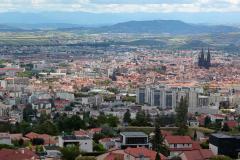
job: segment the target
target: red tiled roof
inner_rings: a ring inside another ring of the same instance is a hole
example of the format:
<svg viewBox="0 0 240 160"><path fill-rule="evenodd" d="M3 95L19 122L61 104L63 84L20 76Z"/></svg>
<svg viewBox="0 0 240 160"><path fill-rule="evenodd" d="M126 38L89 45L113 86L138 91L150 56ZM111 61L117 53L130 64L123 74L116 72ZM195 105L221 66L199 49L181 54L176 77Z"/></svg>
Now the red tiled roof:
<svg viewBox="0 0 240 160"><path fill-rule="evenodd" d="M220 118L224 119L225 117L225 115L217 114L215 114L211 115L217 117L215 118Z"/></svg>
<svg viewBox="0 0 240 160"><path fill-rule="evenodd" d="M44 142L45 145L50 144L56 144L56 140L51 136L47 134L39 134L32 132L29 133L24 136L26 137L32 140L32 139L37 138L41 138L45 141Z"/></svg>
<svg viewBox="0 0 240 160"><path fill-rule="evenodd" d="M138 147L140 148L128 148L124 150L125 152L126 153L131 155L132 156L137 158L142 155L145 157L147 157L151 160L155 160L157 152L153 151L143 147ZM163 160L167 159L166 158L164 155L160 154L161 159Z"/></svg>
<svg viewBox="0 0 240 160"><path fill-rule="evenodd" d="M238 126L238 122L236 121L232 121L234 120L225 122L230 128L233 128Z"/></svg>
<svg viewBox="0 0 240 160"><path fill-rule="evenodd" d="M103 131L102 130L102 128L91 128L93 129L89 129L89 131L95 133Z"/></svg>
<svg viewBox="0 0 240 160"><path fill-rule="evenodd" d="M186 159L187 160L203 160L211 158L213 155L212 151L207 149L201 149L197 150L189 151L184 151L183 154L185 155Z"/></svg>
<svg viewBox="0 0 240 160"><path fill-rule="evenodd" d="M201 147L199 143L195 141L192 141L192 149L195 150L201 149Z"/></svg>
<svg viewBox="0 0 240 160"><path fill-rule="evenodd" d="M78 130L80 131L74 131L74 135L77 136L88 136L87 132L83 130Z"/></svg>
<svg viewBox="0 0 240 160"><path fill-rule="evenodd" d="M33 152L27 149L20 149L16 150L12 149L1 149L0 152L0 159L3 160L27 160L31 159L33 160L38 158L38 156Z"/></svg>
<svg viewBox="0 0 240 160"><path fill-rule="evenodd" d="M115 159L120 160L124 160L124 154L118 153L111 153L106 157L105 156L104 160L117 160Z"/></svg>
<svg viewBox="0 0 240 160"><path fill-rule="evenodd" d="M104 142L108 142L111 141L111 138L103 138L98 141Z"/></svg>
<svg viewBox="0 0 240 160"><path fill-rule="evenodd" d="M165 138L168 143L171 144L191 144L193 142L191 138L188 136L166 136Z"/></svg>

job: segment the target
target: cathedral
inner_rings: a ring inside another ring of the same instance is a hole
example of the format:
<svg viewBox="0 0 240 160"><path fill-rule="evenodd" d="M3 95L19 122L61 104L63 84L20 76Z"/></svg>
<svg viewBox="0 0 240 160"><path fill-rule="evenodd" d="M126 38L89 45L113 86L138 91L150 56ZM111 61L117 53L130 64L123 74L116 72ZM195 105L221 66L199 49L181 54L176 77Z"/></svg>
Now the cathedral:
<svg viewBox="0 0 240 160"><path fill-rule="evenodd" d="M211 56L209 48L208 51L207 55L205 55L203 48L199 55L198 60L198 66L201 68L209 69L211 66Z"/></svg>

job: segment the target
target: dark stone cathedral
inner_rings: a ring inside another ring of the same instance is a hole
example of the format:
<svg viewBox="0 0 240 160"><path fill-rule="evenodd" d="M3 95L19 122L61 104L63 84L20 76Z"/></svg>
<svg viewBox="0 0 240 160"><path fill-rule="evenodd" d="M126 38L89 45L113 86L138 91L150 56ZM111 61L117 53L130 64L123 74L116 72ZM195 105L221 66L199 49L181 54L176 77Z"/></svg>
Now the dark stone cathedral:
<svg viewBox="0 0 240 160"><path fill-rule="evenodd" d="M198 60L198 66L201 68L209 69L211 66L211 54L209 48L206 56L206 53L205 55L203 48L199 55Z"/></svg>

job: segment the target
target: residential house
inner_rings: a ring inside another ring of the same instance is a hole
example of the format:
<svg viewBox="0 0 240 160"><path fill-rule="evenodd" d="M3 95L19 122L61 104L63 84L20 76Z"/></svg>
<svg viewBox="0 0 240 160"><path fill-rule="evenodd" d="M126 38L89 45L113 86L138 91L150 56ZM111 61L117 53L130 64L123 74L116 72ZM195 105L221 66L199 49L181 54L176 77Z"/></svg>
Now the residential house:
<svg viewBox="0 0 240 160"><path fill-rule="evenodd" d="M11 140L10 134L8 133L7 133L3 132L5 133L0 133L0 144L12 145Z"/></svg>
<svg viewBox="0 0 240 160"><path fill-rule="evenodd" d="M143 147L131 148L129 147L125 149L118 149L110 151L97 157L97 160L113 160L117 159L122 160L155 160L156 158L157 152L154 151ZM167 159L164 155L160 154L160 156L161 160L165 160Z"/></svg>
<svg viewBox="0 0 240 160"><path fill-rule="evenodd" d="M115 139L113 138L103 138L99 140L99 143L102 144L105 149L108 150L115 147Z"/></svg>
<svg viewBox="0 0 240 160"><path fill-rule="evenodd" d="M181 152L185 151L189 151L197 149L200 149L200 145L196 142L191 139L191 137L187 136L166 136L164 142L166 144L170 151L170 155L173 156L179 155Z"/></svg>
<svg viewBox="0 0 240 160"><path fill-rule="evenodd" d="M57 142L56 138L47 134L40 134L32 132L31 132L27 134L26 133L25 137L30 139L31 140L35 139L36 138L40 138L44 140L44 145L49 146L54 146L58 143Z"/></svg>
<svg viewBox="0 0 240 160"><path fill-rule="evenodd" d="M240 158L240 136L236 135L237 136L233 136L222 133L213 133L215 134L211 134L209 138L209 147L214 154L215 155L225 155L234 158L234 159L239 158Z"/></svg>
<svg viewBox="0 0 240 160"><path fill-rule="evenodd" d="M1 149L0 152L0 159L3 160L38 160L39 158L34 152L28 149Z"/></svg>
<svg viewBox="0 0 240 160"><path fill-rule="evenodd" d="M130 147L144 147L149 148L149 140L148 135L144 134L146 133L140 132L121 132L120 134L120 138L121 148L124 149Z"/></svg>
<svg viewBox="0 0 240 160"><path fill-rule="evenodd" d="M197 150L188 151L184 151L180 154L179 158L180 156L182 160L208 160L212 157L214 156L214 155L211 150L207 149L199 149Z"/></svg>
<svg viewBox="0 0 240 160"><path fill-rule="evenodd" d="M70 145L74 145L79 146L79 150L85 152L92 152L93 150L93 142L91 138L87 137L82 137L71 135L68 135L64 136L59 136L59 141L58 143L60 147L64 147Z"/></svg>

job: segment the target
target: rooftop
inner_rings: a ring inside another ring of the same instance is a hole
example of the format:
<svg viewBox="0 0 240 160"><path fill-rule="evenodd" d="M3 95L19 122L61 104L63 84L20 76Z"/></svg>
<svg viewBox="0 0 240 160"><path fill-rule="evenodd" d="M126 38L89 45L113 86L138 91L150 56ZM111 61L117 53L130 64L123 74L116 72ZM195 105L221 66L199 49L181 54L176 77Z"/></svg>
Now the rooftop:
<svg viewBox="0 0 240 160"><path fill-rule="evenodd" d="M135 137L146 137L147 135L143 132L122 132L119 134L126 136L133 137L137 136Z"/></svg>
<svg viewBox="0 0 240 160"><path fill-rule="evenodd" d="M86 136L87 137L83 136L85 137L81 137L72 135L65 135L67 136L63 136L62 139L65 140L85 140L90 139L90 138Z"/></svg>

